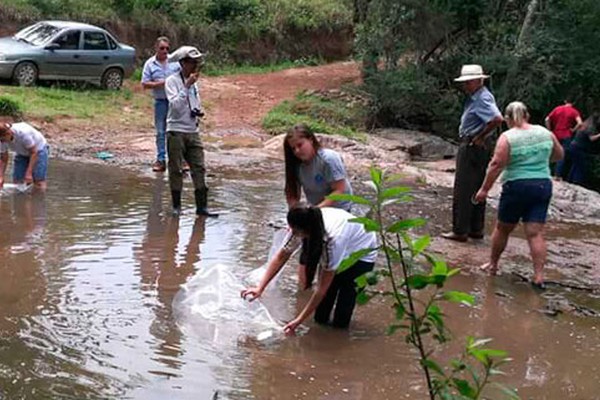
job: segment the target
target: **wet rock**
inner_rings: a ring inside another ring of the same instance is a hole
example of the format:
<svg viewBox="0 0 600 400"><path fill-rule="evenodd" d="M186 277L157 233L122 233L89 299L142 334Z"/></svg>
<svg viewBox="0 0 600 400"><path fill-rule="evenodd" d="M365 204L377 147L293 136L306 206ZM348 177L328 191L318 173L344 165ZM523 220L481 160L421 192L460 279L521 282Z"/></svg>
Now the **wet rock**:
<svg viewBox="0 0 600 400"><path fill-rule="evenodd" d="M412 159L419 160L435 160L453 158L456 154L457 147L453 144L439 137L429 133L399 129L382 129L373 132L370 136L370 142L376 142L379 146L388 151L395 151L399 150L408 153Z"/></svg>

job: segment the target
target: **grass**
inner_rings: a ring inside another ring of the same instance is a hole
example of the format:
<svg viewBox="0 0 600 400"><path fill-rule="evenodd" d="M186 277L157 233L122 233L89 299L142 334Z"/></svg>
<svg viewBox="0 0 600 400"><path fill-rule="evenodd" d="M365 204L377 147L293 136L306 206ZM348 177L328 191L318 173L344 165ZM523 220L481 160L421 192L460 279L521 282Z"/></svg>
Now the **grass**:
<svg viewBox="0 0 600 400"><path fill-rule="evenodd" d="M220 64L208 62L202 69L202 73L207 76L218 76L242 74L260 74L279 71L287 69L324 64L324 61L314 58L302 58L302 59L291 61L283 61L276 63L262 65L244 64L240 64L236 65L232 64Z"/></svg>
<svg viewBox="0 0 600 400"><path fill-rule="evenodd" d="M114 116L124 117L124 109L129 112L128 117L132 117L132 113L136 111L140 113L150 104L145 96L136 95L131 89L124 87L118 91L110 91L102 90L91 87L36 87L30 88L26 87L2 86L3 93L2 97L19 105L20 111L26 116L51 121L58 117L65 117L101 121Z"/></svg>
<svg viewBox="0 0 600 400"><path fill-rule="evenodd" d="M336 134L359 140L365 140L364 127L364 108L357 105L353 105L341 99L331 99L320 95L300 93L291 101L284 101L272 109L263 120L263 129L272 134L280 134L288 131L295 124L304 123L315 132L326 134Z"/></svg>

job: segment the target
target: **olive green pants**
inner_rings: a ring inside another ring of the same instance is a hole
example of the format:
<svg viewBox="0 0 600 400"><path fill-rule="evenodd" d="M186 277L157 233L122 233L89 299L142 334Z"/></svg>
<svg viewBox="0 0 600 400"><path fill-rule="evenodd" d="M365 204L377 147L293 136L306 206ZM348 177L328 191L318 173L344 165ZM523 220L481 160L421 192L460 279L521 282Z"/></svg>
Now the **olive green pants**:
<svg viewBox="0 0 600 400"><path fill-rule="evenodd" d="M186 133L169 131L167 135L168 167L169 183L171 191L182 191L183 185L183 173L182 166L184 158L189 166L194 188L206 192L204 156L204 150L200 135L197 133Z"/></svg>

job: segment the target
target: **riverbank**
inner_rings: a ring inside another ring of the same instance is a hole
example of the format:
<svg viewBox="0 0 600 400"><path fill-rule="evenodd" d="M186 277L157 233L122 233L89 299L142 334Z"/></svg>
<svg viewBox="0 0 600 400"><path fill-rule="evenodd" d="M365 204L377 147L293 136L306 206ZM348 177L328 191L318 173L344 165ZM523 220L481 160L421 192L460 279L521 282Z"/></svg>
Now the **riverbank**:
<svg viewBox="0 0 600 400"><path fill-rule="evenodd" d="M282 101L294 97L300 90L330 90L359 80L358 64L347 62L323 66L299 68L260 75L240 75L202 79L202 97L207 116L203 128L209 178L225 171L231 174L269 175L283 169L282 138L263 133L261 121L268 111ZM489 235L483 240L461 244L440 239L439 234L449 229L451 220L451 188L453 184L454 162L451 158L455 149L452 145L428 134L396 130L385 130L370 134L364 142L336 136L323 136L324 144L339 151L343 156L357 192L368 190L362 182L368 178L368 167L374 163L392 173L404 173L403 183L414 188L417 201L398 208L397 212L404 217L423 216L429 218L426 230L433 238L432 250L443 255L452 263L464 268L464 273L484 274L477 269L489 256ZM154 152L154 129L152 123L152 100L136 83L128 82L125 89L131 92L131 101L109 115L94 115L90 118L61 117L33 119L32 123L46 133L51 144L53 157L69 160L106 164L133 170L144 176L164 176L151 172ZM576 288L584 293L595 292L600 285L600 269L594 263L600 255L600 230L595 226L600 220L600 197L597 193L562 182L556 182L547 236L549 255L547 269L551 292L558 291L562 297L565 288ZM516 232L510 241L502 261L501 270L506 276L492 279L527 279L532 270L527 244L521 233ZM496 184L488 209L487 234L491 233L499 191Z"/></svg>

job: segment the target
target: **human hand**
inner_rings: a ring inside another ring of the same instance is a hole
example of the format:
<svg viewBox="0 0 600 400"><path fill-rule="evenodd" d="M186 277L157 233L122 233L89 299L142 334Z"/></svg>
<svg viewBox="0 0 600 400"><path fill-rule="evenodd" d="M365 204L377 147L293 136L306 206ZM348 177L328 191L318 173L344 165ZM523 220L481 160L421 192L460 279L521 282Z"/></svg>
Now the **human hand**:
<svg viewBox="0 0 600 400"><path fill-rule="evenodd" d="M3 186L4 182L4 177L0 177L0 190Z"/></svg>
<svg viewBox="0 0 600 400"><path fill-rule="evenodd" d="M33 179L32 172L27 172L25 175L24 179L25 183L30 184L34 183L33 182Z"/></svg>
<svg viewBox="0 0 600 400"><path fill-rule="evenodd" d="M251 302L261 297L262 293L262 289L261 291L258 287L255 287L251 288L247 288L241 291L241 297L245 300L247 300Z"/></svg>
<svg viewBox="0 0 600 400"><path fill-rule="evenodd" d="M188 87L190 87L196 83L198 79L199 74L196 72L194 72L189 75L185 82L185 86Z"/></svg>
<svg viewBox="0 0 600 400"><path fill-rule="evenodd" d="M283 328L284 333L288 336L292 336L295 335L297 327L301 324L301 321L294 319L286 324Z"/></svg>
<svg viewBox="0 0 600 400"><path fill-rule="evenodd" d="M482 203L486 200L488 193L489 192L483 189L480 189L475 195L473 199L477 204Z"/></svg>
<svg viewBox="0 0 600 400"><path fill-rule="evenodd" d="M481 135L476 137L471 141L471 143L472 145L480 147L484 147L485 145L483 137Z"/></svg>

